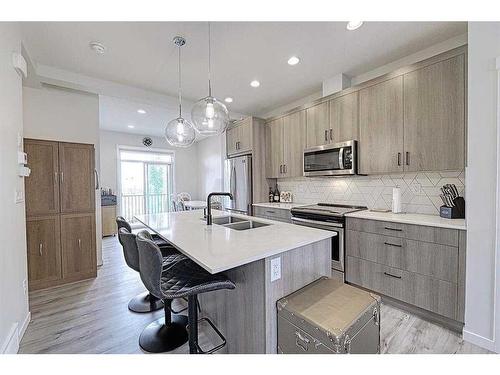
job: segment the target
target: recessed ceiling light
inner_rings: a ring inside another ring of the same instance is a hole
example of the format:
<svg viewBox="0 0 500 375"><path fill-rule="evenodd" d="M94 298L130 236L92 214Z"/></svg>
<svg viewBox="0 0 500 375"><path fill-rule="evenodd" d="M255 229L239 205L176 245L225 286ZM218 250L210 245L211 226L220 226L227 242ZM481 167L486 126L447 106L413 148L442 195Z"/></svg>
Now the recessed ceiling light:
<svg viewBox="0 0 500 375"><path fill-rule="evenodd" d="M146 111L143 109L138 109L137 112L141 114L146 114Z"/></svg>
<svg viewBox="0 0 500 375"><path fill-rule="evenodd" d="M136 127L133 125L128 125L128 128L132 129Z"/></svg>
<svg viewBox="0 0 500 375"><path fill-rule="evenodd" d="M92 50L98 54L104 54L106 50L106 48L102 43L95 41L91 41L89 44L89 46Z"/></svg>
<svg viewBox="0 0 500 375"><path fill-rule="evenodd" d="M233 98L229 97L227 97L224 99L226 103L232 103L233 102Z"/></svg>
<svg viewBox="0 0 500 375"><path fill-rule="evenodd" d="M348 30L352 31L357 29L362 26L363 22L364 21L349 21L347 24L347 30Z"/></svg>
<svg viewBox="0 0 500 375"><path fill-rule="evenodd" d="M288 64L293 66L294 65L298 64L300 61L299 57L293 56L288 59Z"/></svg>
<svg viewBox="0 0 500 375"><path fill-rule="evenodd" d="M255 88L259 87L260 86L260 82L256 80L252 80L254 81L251 81L250 85Z"/></svg>

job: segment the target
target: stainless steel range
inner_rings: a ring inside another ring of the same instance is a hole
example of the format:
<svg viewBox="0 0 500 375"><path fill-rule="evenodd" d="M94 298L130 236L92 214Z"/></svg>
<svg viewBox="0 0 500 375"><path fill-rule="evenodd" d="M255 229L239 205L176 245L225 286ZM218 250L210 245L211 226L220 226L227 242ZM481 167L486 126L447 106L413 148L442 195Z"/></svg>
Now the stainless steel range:
<svg viewBox="0 0 500 375"><path fill-rule="evenodd" d="M340 272L344 272L344 259L345 239L344 235L345 219L345 215L348 213L367 209L367 207L324 203L319 203L315 205L296 207L291 210L291 220L296 224L336 232L338 235L332 238L332 269Z"/></svg>

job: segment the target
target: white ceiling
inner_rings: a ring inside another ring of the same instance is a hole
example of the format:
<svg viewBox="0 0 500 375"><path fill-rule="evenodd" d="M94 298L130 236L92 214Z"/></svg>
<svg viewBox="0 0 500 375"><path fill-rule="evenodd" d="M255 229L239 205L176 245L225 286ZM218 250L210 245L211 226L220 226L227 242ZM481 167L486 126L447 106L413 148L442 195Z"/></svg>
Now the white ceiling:
<svg viewBox="0 0 500 375"><path fill-rule="evenodd" d="M229 95L235 100L228 108L236 112L258 115L320 90L322 81L341 72L351 76L355 76L468 31L466 23L426 22L368 22L354 32L347 31L343 22L219 22L212 24L212 62L214 95L222 99ZM177 51L171 40L175 35L182 35L188 40L183 50L183 93L187 100L194 101L206 95L207 43L207 24L198 22L74 22L32 22L23 24L24 43L32 59L37 63L175 97L177 89ZM130 109L119 110L124 104L118 99L112 100L117 109L115 119L123 122L142 121L138 113L132 113L130 118L122 116ZM87 45L94 40L102 42L107 48L105 55L96 55ZM292 55L300 56L301 62L293 67L287 65L287 59ZM151 119L164 122L165 115L151 108ZM251 88L248 82L257 78L261 83L260 89ZM103 120L109 119L105 112Z"/></svg>

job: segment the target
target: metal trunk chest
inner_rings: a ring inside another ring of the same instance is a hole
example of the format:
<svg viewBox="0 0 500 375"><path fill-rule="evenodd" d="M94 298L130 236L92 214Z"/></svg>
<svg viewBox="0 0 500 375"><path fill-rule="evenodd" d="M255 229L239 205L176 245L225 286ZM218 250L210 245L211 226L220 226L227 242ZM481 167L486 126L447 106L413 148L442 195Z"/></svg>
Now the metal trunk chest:
<svg viewBox="0 0 500 375"><path fill-rule="evenodd" d="M285 297L277 302L278 318L278 353L313 354L350 353L357 354L375 354L380 352L380 300L379 296L332 279L324 277Z"/></svg>

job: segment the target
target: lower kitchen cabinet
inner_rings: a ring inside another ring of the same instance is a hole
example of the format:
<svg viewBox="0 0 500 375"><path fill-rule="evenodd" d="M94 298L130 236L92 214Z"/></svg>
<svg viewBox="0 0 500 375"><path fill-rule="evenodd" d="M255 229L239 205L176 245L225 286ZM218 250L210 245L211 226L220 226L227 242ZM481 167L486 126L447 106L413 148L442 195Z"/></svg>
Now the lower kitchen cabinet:
<svg viewBox="0 0 500 375"><path fill-rule="evenodd" d="M459 230L379 221L354 218L347 218L346 243L346 281L403 302L459 322L464 322L463 307L465 303L464 291L465 275L465 232Z"/></svg>
<svg viewBox="0 0 500 375"><path fill-rule="evenodd" d="M61 215L61 222L62 264L62 271L64 279L79 279L96 276L95 218L94 213L82 214Z"/></svg>
<svg viewBox="0 0 500 375"><path fill-rule="evenodd" d="M38 289L43 288L61 279L62 275L61 264L60 225L59 215L52 215L35 218L31 218L27 219L27 241L28 263L28 276L30 289Z"/></svg>
<svg viewBox="0 0 500 375"><path fill-rule="evenodd" d="M259 217L271 220L281 221L291 223L291 212L289 209L264 207L258 206L253 206L253 216Z"/></svg>

